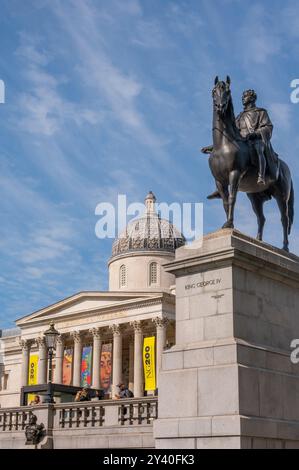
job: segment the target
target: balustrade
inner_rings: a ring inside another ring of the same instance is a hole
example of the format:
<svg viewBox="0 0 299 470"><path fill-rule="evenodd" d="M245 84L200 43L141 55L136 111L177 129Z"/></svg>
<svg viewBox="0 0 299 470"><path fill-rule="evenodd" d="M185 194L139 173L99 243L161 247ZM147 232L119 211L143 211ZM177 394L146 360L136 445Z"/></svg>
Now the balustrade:
<svg viewBox="0 0 299 470"><path fill-rule="evenodd" d="M32 413L43 417L48 416L49 421L52 413L54 426L53 430L73 429L84 428L91 428L107 426L113 426L152 425L154 419L158 418L158 404L157 397L145 397L120 400L101 400L94 402L90 401L86 402L57 404L48 406L46 405L40 405L28 407L9 408L0 410L0 432L12 431L24 431L26 426L29 422L29 418ZM44 414L46 410L48 414Z"/></svg>
<svg viewBox="0 0 299 470"><path fill-rule="evenodd" d="M20 407L16 409L5 409L0 411L0 432L7 431L24 431L26 426L29 422L29 418L32 413L32 409L24 409L24 407Z"/></svg>

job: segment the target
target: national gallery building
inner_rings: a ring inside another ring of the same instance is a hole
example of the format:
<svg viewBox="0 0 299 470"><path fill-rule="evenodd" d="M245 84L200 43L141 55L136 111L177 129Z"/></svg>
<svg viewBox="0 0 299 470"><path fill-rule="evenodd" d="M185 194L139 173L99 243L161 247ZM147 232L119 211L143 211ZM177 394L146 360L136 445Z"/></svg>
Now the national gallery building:
<svg viewBox="0 0 299 470"><path fill-rule="evenodd" d="M298 315L299 293L299 260L297 256L229 228L206 234L199 245L198 240L186 245L184 236L168 221L159 217L155 207L155 197L150 191L145 200L145 214L128 224L123 234L114 241L109 262L109 290L105 292L81 292L16 321L17 330L3 330L1 337L0 449L38 448L42 449L111 448L149 449L260 448L299 448L299 322Z"/></svg>
<svg viewBox="0 0 299 470"><path fill-rule="evenodd" d="M151 191L145 198L146 210L144 216L128 224L123 234L114 241L111 256L108 263L109 273L109 290L102 292L80 292L17 320L15 330L2 330L1 337L0 364L0 408L16 407L20 406L20 390L28 385L46 384L48 380L48 354L44 334L51 323L55 323L55 329L60 333L53 358L53 383L81 387L85 386L102 390L106 399L114 398L119 383L124 382L134 394L134 398L155 395L159 386L158 377L163 350L173 345L175 341L175 276L163 270L163 263L174 260L175 249L185 244L184 236L168 221L159 217L155 208L155 197ZM145 390L143 355L144 341L147 337L153 339L155 358L155 390ZM64 400L57 396L54 401L58 403Z"/></svg>

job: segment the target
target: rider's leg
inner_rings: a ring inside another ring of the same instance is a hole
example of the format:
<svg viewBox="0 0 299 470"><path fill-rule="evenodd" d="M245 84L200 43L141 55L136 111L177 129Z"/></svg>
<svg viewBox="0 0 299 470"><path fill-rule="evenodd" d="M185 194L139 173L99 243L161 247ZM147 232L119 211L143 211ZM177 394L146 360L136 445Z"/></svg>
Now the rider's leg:
<svg viewBox="0 0 299 470"><path fill-rule="evenodd" d="M265 184L265 179L266 161L264 153L265 147L265 146L262 140L257 140L254 144L254 146L258 155L259 165L259 170L257 183L260 184Z"/></svg>

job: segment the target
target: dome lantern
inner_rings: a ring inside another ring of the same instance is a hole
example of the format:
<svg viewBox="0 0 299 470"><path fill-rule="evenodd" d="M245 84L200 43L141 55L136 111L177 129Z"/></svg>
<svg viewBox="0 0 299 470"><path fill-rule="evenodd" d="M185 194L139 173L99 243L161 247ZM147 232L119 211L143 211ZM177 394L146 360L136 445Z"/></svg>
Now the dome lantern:
<svg viewBox="0 0 299 470"><path fill-rule="evenodd" d="M155 206L156 198L152 191L151 192L150 190L145 199L146 212L147 214L151 213L155 213L156 211Z"/></svg>

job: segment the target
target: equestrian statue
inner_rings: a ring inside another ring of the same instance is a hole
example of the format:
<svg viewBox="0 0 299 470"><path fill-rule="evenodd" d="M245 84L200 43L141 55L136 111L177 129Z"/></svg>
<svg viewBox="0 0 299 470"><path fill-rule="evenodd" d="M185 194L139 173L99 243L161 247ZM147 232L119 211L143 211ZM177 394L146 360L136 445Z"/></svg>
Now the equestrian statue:
<svg viewBox="0 0 299 470"><path fill-rule="evenodd" d="M234 210L238 191L246 192L257 218L258 226L257 240L262 240L265 221L263 210L263 205L265 201L275 198L279 207L283 229L283 249L288 251L289 242L288 238L294 218L294 190L290 170L287 164L278 157L271 144L273 126L266 110L262 108L256 107L257 96L254 90L245 90L242 99L244 110L235 118L230 86L230 80L228 76L225 82L220 80L216 76L212 93L213 101L213 145L202 148L202 152L209 155L209 166L215 180L217 190L207 197L208 199L221 198L227 219L222 228L234 228Z"/></svg>

